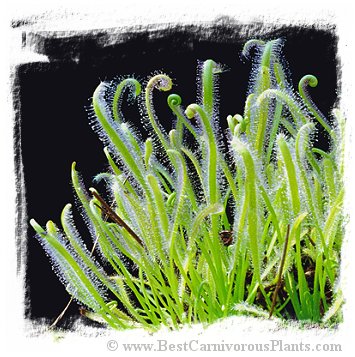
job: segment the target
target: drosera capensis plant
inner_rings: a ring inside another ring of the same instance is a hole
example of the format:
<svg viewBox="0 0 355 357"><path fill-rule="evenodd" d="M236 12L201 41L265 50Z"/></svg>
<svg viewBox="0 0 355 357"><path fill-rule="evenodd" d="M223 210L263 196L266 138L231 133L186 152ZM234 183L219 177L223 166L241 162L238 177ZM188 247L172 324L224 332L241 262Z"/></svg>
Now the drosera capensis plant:
<svg viewBox="0 0 355 357"><path fill-rule="evenodd" d="M300 80L297 92L287 78L281 53L282 41L278 39L266 42L252 39L245 44L242 52L245 57L253 57L253 67L244 112L227 117L228 129L223 132L218 111L217 88L218 77L223 70L222 66L209 59L202 63L198 71L198 101L183 108L179 94L167 95L167 103L175 117L168 134L159 122L153 106L153 93L172 91L172 79L161 73L150 77L144 87L134 78L100 83L93 95L90 116L94 127L105 144L104 151L110 167L108 172L97 174L96 181L105 180L107 193L98 192L95 188L86 189L74 162L72 166L72 183L80 204L79 208L90 231L94 248L85 246L74 224L71 204L66 205L61 216L61 229L50 220L44 229L32 218L31 224L37 233L37 238L49 256L56 272L71 296L81 305L86 316L116 329L140 327L155 330L162 326L176 329L184 324L209 323L228 316L244 314L316 323L320 326L330 326L341 321L342 294L338 285L341 248L344 230L343 200L344 196L343 176L344 134L345 121L339 110L334 109L331 121L327 119L312 101L308 89L317 85L317 77L307 74ZM124 119L120 106L125 90L139 101L143 122L150 136L143 141L137 128ZM330 142L327 152L317 147L314 135L320 128Z"/></svg>

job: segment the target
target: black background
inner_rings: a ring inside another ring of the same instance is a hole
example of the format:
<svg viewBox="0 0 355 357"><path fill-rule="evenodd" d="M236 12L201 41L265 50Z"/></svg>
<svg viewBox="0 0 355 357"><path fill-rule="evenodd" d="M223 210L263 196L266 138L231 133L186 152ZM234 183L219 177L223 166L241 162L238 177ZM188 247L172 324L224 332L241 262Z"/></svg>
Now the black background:
<svg viewBox="0 0 355 357"><path fill-rule="evenodd" d="M228 114L242 113L245 99L251 63L239 57L244 41L254 37L265 39L283 37L285 41L283 52L289 65L291 79L295 87L304 74L315 74L319 80L318 88L311 89L312 97L322 111L327 115L336 102L338 88L336 51L337 41L335 28L289 27L267 29L261 24L249 28L230 22L217 22L203 27L191 26L168 26L163 30L123 30L114 35L108 31L59 37L54 33L24 33L24 42L31 40L36 51L49 57L50 63L31 63L18 66L15 71L14 94L18 116L16 124L16 153L22 155L26 197L20 204L26 205L28 219L35 218L42 226L50 219L59 224L61 211L67 202L74 203L74 195L70 183L70 168L73 161L77 161L77 168L83 175L86 185L90 187L94 175L105 170L106 160L102 150L103 145L90 127L85 109L94 90L101 80L109 80L118 75L134 75L139 79L144 79L158 69L171 76L176 84L170 93L155 93L154 99L157 104L158 117L168 129L173 116L165 104L168 94L177 93L181 95L184 107L196 100L196 73L197 61L210 58L227 66L229 70L220 76L220 118L223 124ZM37 240L31 227L27 227L26 303L25 314L29 319L47 318L49 323L60 313L69 298L65 290L51 269L49 261ZM124 106L125 118L140 125L138 106ZM78 306L73 303L66 316L78 316ZM87 232L82 228L83 236L87 237Z"/></svg>

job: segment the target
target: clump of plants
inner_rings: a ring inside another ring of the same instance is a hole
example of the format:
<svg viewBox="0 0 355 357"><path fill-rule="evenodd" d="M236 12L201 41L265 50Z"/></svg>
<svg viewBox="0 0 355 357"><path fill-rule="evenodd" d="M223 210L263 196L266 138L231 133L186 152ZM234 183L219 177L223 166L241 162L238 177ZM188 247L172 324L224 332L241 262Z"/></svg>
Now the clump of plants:
<svg viewBox="0 0 355 357"><path fill-rule="evenodd" d="M341 321L341 293L337 286L344 221L343 210L344 188L343 184L344 120L339 110L334 110L330 121L314 105L307 88L317 86L317 78L312 75L304 75L295 91L286 76L281 55L281 41L250 40L244 46L243 55L249 57L253 52L253 66L244 112L227 116L228 128L224 133L220 125L224 119L219 117L216 83L223 68L212 60L205 60L198 69L198 100L184 108L179 94L169 94L166 102L175 118L169 133L164 130L154 110L153 97L155 91L171 92L173 82L166 74L157 74L148 79L144 87L134 78L101 83L94 92L90 120L105 145L104 151L111 169L96 176L107 183L107 192L103 193L94 188L86 189L73 162L72 169L72 183L80 204L79 209L92 236L93 247L85 246L73 222L71 203L66 205L61 216L61 229L50 220L44 229L32 218L31 223L57 274L72 297L82 306L85 315L116 329L142 327L154 330L163 325L176 329L183 324L208 323L233 315L245 314L311 322L326 326ZM138 129L124 119L121 109L122 96L125 91L138 100L144 125L150 136L143 141ZM331 148L325 152L317 147L313 136L320 128L328 138Z"/></svg>

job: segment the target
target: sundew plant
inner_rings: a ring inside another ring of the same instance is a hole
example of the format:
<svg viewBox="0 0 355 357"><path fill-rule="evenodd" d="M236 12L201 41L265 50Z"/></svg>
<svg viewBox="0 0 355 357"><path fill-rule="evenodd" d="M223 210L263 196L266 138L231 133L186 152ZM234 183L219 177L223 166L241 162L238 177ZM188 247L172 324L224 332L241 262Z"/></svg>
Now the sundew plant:
<svg viewBox="0 0 355 357"><path fill-rule="evenodd" d="M86 246L75 227L71 204L65 205L61 217L61 228L50 220L44 228L32 219L31 223L58 276L68 292L78 303L86 316L116 329L140 327L155 330L164 325L175 330L184 324L211 323L219 319L242 314L314 323L320 326L330 326L341 321L342 294L338 286L341 247L344 233L343 187L344 119L339 110L333 110L331 119L326 118L311 99L308 88L317 86L317 77L307 74L300 80L297 91L289 81L281 53L282 41L278 39L266 42L252 39L245 44L242 54L253 63L244 112L220 118L218 108L218 78L224 68L210 59L198 65L197 101L184 107L178 94L167 95L167 103L172 113L172 129L166 133L154 109L154 96L157 91L170 92L173 86L172 79L161 72L150 77L143 86L134 77L100 83L93 95L89 116L94 129L106 145L104 149L110 169L97 175L96 181L104 180L108 191L100 192L94 188L86 189L74 162L72 166L72 184L78 199L79 209L92 237L92 246ZM139 130L124 118L121 108L124 91L138 102L143 124L148 133L147 139L143 140ZM316 131L323 133L329 143L329 151L317 148ZM221 123L227 120L227 130L222 130Z"/></svg>

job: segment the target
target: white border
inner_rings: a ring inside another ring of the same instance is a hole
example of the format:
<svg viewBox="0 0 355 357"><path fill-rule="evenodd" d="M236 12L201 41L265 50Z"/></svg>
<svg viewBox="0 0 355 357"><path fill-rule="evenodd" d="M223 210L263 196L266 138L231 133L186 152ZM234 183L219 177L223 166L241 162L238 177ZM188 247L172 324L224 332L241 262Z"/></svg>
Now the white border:
<svg viewBox="0 0 355 357"><path fill-rule="evenodd" d="M297 332L290 329L275 331L270 335L269 331L276 328L273 322L268 321L264 323L250 319L232 319L204 330L200 327L169 333L163 330L153 336L143 331L107 332L105 336L89 339L76 334L68 334L62 342L56 343L56 336L44 334L37 338L27 338L24 333L26 327L22 318L22 281L16 275L16 255L14 241L15 192L12 135L12 121L13 117L8 76L9 65L23 60L14 30L10 31L9 24L10 19L36 16L40 27L50 23L51 29L64 30L78 30L131 25L173 22L201 22L214 20L219 13L235 17L240 21L246 23L263 17L266 21L295 24L327 22L330 18L338 25L339 41L339 54L342 65L342 81L341 108L348 120L347 137L347 188L348 208L350 213L354 206L352 202L354 175L354 157L351 153L351 136L353 132L352 116L354 112L354 79L353 60L354 48L351 30L353 23L351 5L347 2L296 0L295 4L284 1L193 1L128 1L124 3L117 1L26 1L13 0L2 9L1 30L5 42L1 56L1 116L0 123L1 201L1 253L0 258L1 270L1 336L6 345L0 344L1 352L22 352L39 356L68 353L79 353L87 356L114 353L107 350L106 345L109 338L129 342L147 342L162 338L169 338L170 342L196 338L205 341L217 342L223 339L227 342L267 342L268 336L274 338L285 338L292 342L296 339L306 341L341 342L345 351L355 350L351 343L353 337L352 318L354 311L354 286L352 273L355 269L355 251L352 236L355 231L354 222L350 220L343 249L342 284L344 295L348 297L344 310L345 314L345 321L338 332L331 337L326 333L317 331Z"/></svg>

